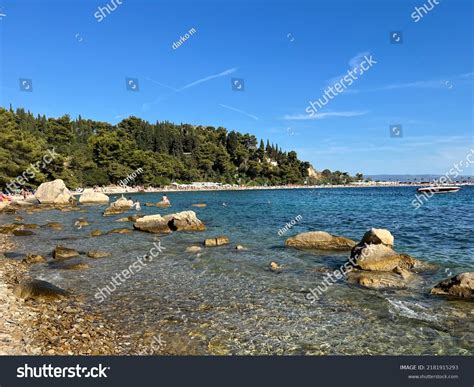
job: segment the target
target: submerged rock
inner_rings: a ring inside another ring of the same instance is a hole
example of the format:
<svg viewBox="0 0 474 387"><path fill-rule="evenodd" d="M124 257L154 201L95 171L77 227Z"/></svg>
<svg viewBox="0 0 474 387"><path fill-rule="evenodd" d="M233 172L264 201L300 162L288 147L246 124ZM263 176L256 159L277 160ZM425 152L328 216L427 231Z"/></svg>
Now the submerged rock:
<svg viewBox="0 0 474 387"><path fill-rule="evenodd" d="M30 264L43 263L47 261L45 257L41 255L33 254L27 254L23 260L22 261L23 263Z"/></svg>
<svg viewBox="0 0 474 387"><path fill-rule="evenodd" d="M192 207L203 208L207 207L207 204L203 203L195 203L197 204L192 204Z"/></svg>
<svg viewBox="0 0 474 387"><path fill-rule="evenodd" d="M347 238L339 236L335 236L323 231L315 231L311 232L305 232L289 238L285 242L286 246L304 249L333 250L340 250L342 251L349 250L355 246L356 242Z"/></svg>
<svg viewBox="0 0 474 387"><path fill-rule="evenodd" d="M190 246L186 248L186 252L195 253L196 253L202 250L203 249L199 246Z"/></svg>
<svg viewBox="0 0 474 387"><path fill-rule="evenodd" d="M50 262L50 267L54 269L65 270L77 271L86 270L90 268L90 266L86 263L81 260L69 261Z"/></svg>
<svg viewBox="0 0 474 387"><path fill-rule="evenodd" d="M145 216L138 219L133 225L135 229L142 231L154 233L169 233L173 231L201 231L205 230L204 224L196 216L195 212L191 211L183 211L183 212L162 216L158 214L156 215Z"/></svg>
<svg viewBox="0 0 474 387"><path fill-rule="evenodd" d="M132 215L127 217L121 218L116 220L116 222L135 222L140 218L144 216L142 215Z"/></svg>
<svg viewBox="0 0 474 387"><path fill-rule="evenodd" d="M244 246L240 245L236 245L235 248L235 250L246 250L246 248Z"/></svg>
<svg viewBox="0 0 474 387"><path fill-rule="evenodd" d="M450 295L462 298L474 298L474 272L465 272L445 280L436 285L431 291L432 294L441 295Z"/></svg>
<svg viewBox="0 0 474 387"><path fill-rule="evenodd" d="M46 227L56 230L61 230L63 229L63 225L61 223L57 222L50 222L46 224Z"/></svg>
<svg viewBox="0 0 474 387"><path fill-rule="evenodd" d="M125 228L120 228L116 229L113 229L107 232L107 234L128 234L133 232L133 230Z"/></svg>
<svg viewBox="0 0 474 387"><path fill-rule="evenodd" d="M75 207L75 202L73 202L74 207L60 207L56 206L58 207L54 208L62 212L69 212L80 211L82 210L78 207Z"/></svg>
<svg viewBox="0 0 474 387"><path fill-rule="evenodd" d="M23 228L26 229L37 229L40 227L36 224L23 224Z"/></svg>
<svg viewBox="0 0 474 387"><path fill-rule="evenodd" d="M79 252L77 250L69 248L64 247L60 245L58 245L53 251L52 255L53 259L58 260L64 260L79 256Z"/></svg>
<svg viewBox="0 0 474 387"><path fill-rule="evenodd" d="M30 299L34 299L51 300L60 298L68 295L68 292L48 282L34 279L22 282L20 284L16 285L13 291L16 297L27 300Z"/></svg>
<svg viewBox="0 0 474 387"><path fill-rule="evenodd" d="M79 199L79 203L84 204L104 204L109 203L109 197L105 194L99 192L95 192L92 188L85 188Z"/></svg>
<svg viewBox="0 0 474 387"><path fill-rule="evenodd" d="M394 272L361 271L353 271L347 274L347 278L349 282L358 284L364 287L375 289L392 288L397 288L399 289L404 288L408 285L406 279L401 275Z"/></svg>
<svg viewBox="0 0 474 387"><path fill-rule="evenodd" d="M97 250L92 250L87 253L87 257L95 259L97 259L111 256L111 253L109 252Z"/></svg>
<svg viewBox="0 0 474 387"><path fill-rule="evenodd" d="M67 188L63 180L59 179L50 182L42 183L38 188L35 194L35 198L42 204L44 203L49 204L51 203L56 204L71 204L71 201L74 199L70 192Z"/></svg>
<svg viewBox="0 0 474 387"><path fill-rule="evenodd" d="M102 231L97 229L95 230L93 230L90 235L93 237L100 236L102 235Z"/></svg>
<svg viewBox="0 0 474 387"><path fill-rule="evenodd" d="M14 230L13 233L14 236L28 236L35 235L35 233L33 231L21 229L19 230Z"/></svg>
<svg viewBox="0 0 474 387"><path fill-rule="evenodd" d="M225 236L217 236L219 237L213 238L205 239L203 243L204 243L204 246L209 247L220 246L224 245L229 244L229 238Z"/></svg>
<svg viewBox="0 0 474 387"><path fill-rule="evenodd" d="M172 205L168 202L165 202L161 201L156 203L156 207L163 208L167 208L171 206Z"/></svg>

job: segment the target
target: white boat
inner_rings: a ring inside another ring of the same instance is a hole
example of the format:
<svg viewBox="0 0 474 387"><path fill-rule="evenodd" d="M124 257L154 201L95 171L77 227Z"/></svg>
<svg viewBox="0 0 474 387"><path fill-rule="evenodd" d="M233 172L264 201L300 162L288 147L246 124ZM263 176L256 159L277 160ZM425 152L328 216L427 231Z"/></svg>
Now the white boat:
<svg viewBox="0 0 474 387"><path fill-rule="evenodd" d="M448 193L460 191L461 187L452 185L453 186L449 186L445 185L446 186L431 186L421 187L417 189L417 192L423 193L424 192L430 192L434 194Z"/></svg>

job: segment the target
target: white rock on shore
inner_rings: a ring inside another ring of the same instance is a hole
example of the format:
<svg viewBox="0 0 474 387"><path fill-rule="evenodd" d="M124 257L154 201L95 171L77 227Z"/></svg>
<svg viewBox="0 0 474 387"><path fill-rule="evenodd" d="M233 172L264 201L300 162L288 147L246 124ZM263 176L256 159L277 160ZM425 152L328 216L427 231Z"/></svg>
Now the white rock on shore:
<svg viewBox="0 0 474 387"><path fill-rule="evenodd" d="M79 203L84 204L105 204L109 202L109 198L108 196L104 194L99 192L95 192L92 188L85 188L79 199Z"/></svg>
<svg viewBox="0 0 474 387"><path fill-rule="evenodd" d="M42 204L69 204L72 197L71 193L65 184L63 180L59 179L50 182L42 183L38 188L35 194L36 199Z"/></svg>

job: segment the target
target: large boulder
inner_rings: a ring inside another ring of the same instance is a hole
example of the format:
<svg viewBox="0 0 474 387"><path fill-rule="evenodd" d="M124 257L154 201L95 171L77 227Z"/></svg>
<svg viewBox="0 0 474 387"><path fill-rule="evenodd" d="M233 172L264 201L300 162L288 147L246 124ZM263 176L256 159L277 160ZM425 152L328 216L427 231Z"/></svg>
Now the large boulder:
<svg viewBox="0 0 474 387"><path fill-rule="evenodd" d="M158 214L154 215L145 216L137 220L133 225L136 230L148 232L153 233L171 233L172 231L168 224L168 220Z"/></svg>
<svg viewBox="0 0 474 387"><path fill-rule="evenodd" d="M48 300L57 299L62 297L68 295L68 292L48 282L40 280L28 280L16 285L13 291L15 295L19 298L27 300L28 299L39 299Z"/></svg>
<svg viewBox="0 0 474 387"><path fill-rule="evenodd" d="M450 295L462 298L474 298L474 272L466 272L457 275L451 278L445 280L436 285L431 291L432 294L443 295Z"/></svg>
<svg viewBox="0 0 474 387"><path fill-rule="evenodd" d="M392 247L394 244L394 239L393 235L389 231L385 229L380 229L372 228L365 233L360 243L361 244L381 244Z"/></svg>
<svg viewBox="0 0 474 387"><path fill-rule="evenodd" d="M409 270L422 265L421 262L406 254L399 254L390 247L383 244L367 244L361 245L359 244L352 249L350 259L358 269L370 271L375 271L390 272L397 268Z"/></svg>
<svg viewBox="0 0 474 387"><path fill-rule="evenodd" d="M35 194L35 198L42 204L70 204L74 199L70 192L67 188L63 180L57 179L51 182L42 183L38 188Z"/></svg>
<svg viewBox="0 0 474 387"><path fill-rule="evenodd" d="M138 219L133 225L135 229L142 231L154 233L169 233L173 231L201 231L205 230L205 225L196 216L195 212L191 211L184 211L179 213L162 216L158 214L146 216Z"/></svg>
<svg viewBox="0 0 474 387"><path fill-rule="evenodd" d="M356 242L347 238L339 236L335 236L323 231L315 231L311 232L307 232L299 234L293 237L288 238L285 243L288 246L303 249L334 250L351 250L356 244Z"/></svg>
<svg viewBox="0 0 474 387"><path fill-rule="evenodd" d="M84 204L100 204L109 203L109 197L105 194L99 192L95 192L92 188L85 188L79 199L79 203Z"/></svg>
<svg viewBox="0 0 474 387"><path fill-rule="evenodd" d="M168 222L169 226L172 231L203 231L206 229L202 221L198 219L194 211L183 211L178 213L167 215L164 217Z"/></svg>

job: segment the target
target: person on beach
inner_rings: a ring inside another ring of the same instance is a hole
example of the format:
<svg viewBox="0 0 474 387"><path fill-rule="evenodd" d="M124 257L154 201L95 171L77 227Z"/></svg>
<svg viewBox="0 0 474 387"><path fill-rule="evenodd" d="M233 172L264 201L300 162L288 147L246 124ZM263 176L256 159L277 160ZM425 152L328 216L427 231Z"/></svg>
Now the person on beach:
<svg viewBox="0 0 474 387"><path fill-rule="evenodd" d="M11 197L7 195L2 192L0 194L0 201L4 203L8 203L12 201L12 198Z"/></svg>
<svg viewBox="0 0 474 387"><path fill-rule="evenodd" d="M128 200L128 204L129 204L132 209L134 205L134 203L131 197L129 197Z"/></svg>
<svg viewBox="0 0 474 387"><path fill-rule="evenodd" d="M29 193L29 191L25 188L23 187L21 191L21 196L22 194L24 200L25 199L28 197Z"/></svg>
<svg viewBox="0 0 474 387"><path fill-rule="evenodd" d="M169 205L171 204L166 194L164 194L162 198L162 202L166 204L170 204Z"/></svg>
<svg viewBox="0 0 474 387"><path fill-rule="evenodd" d="M140 211L141 210L141 206L139 201L137 200L134 204L135 209L136 211Z"/></svg>

